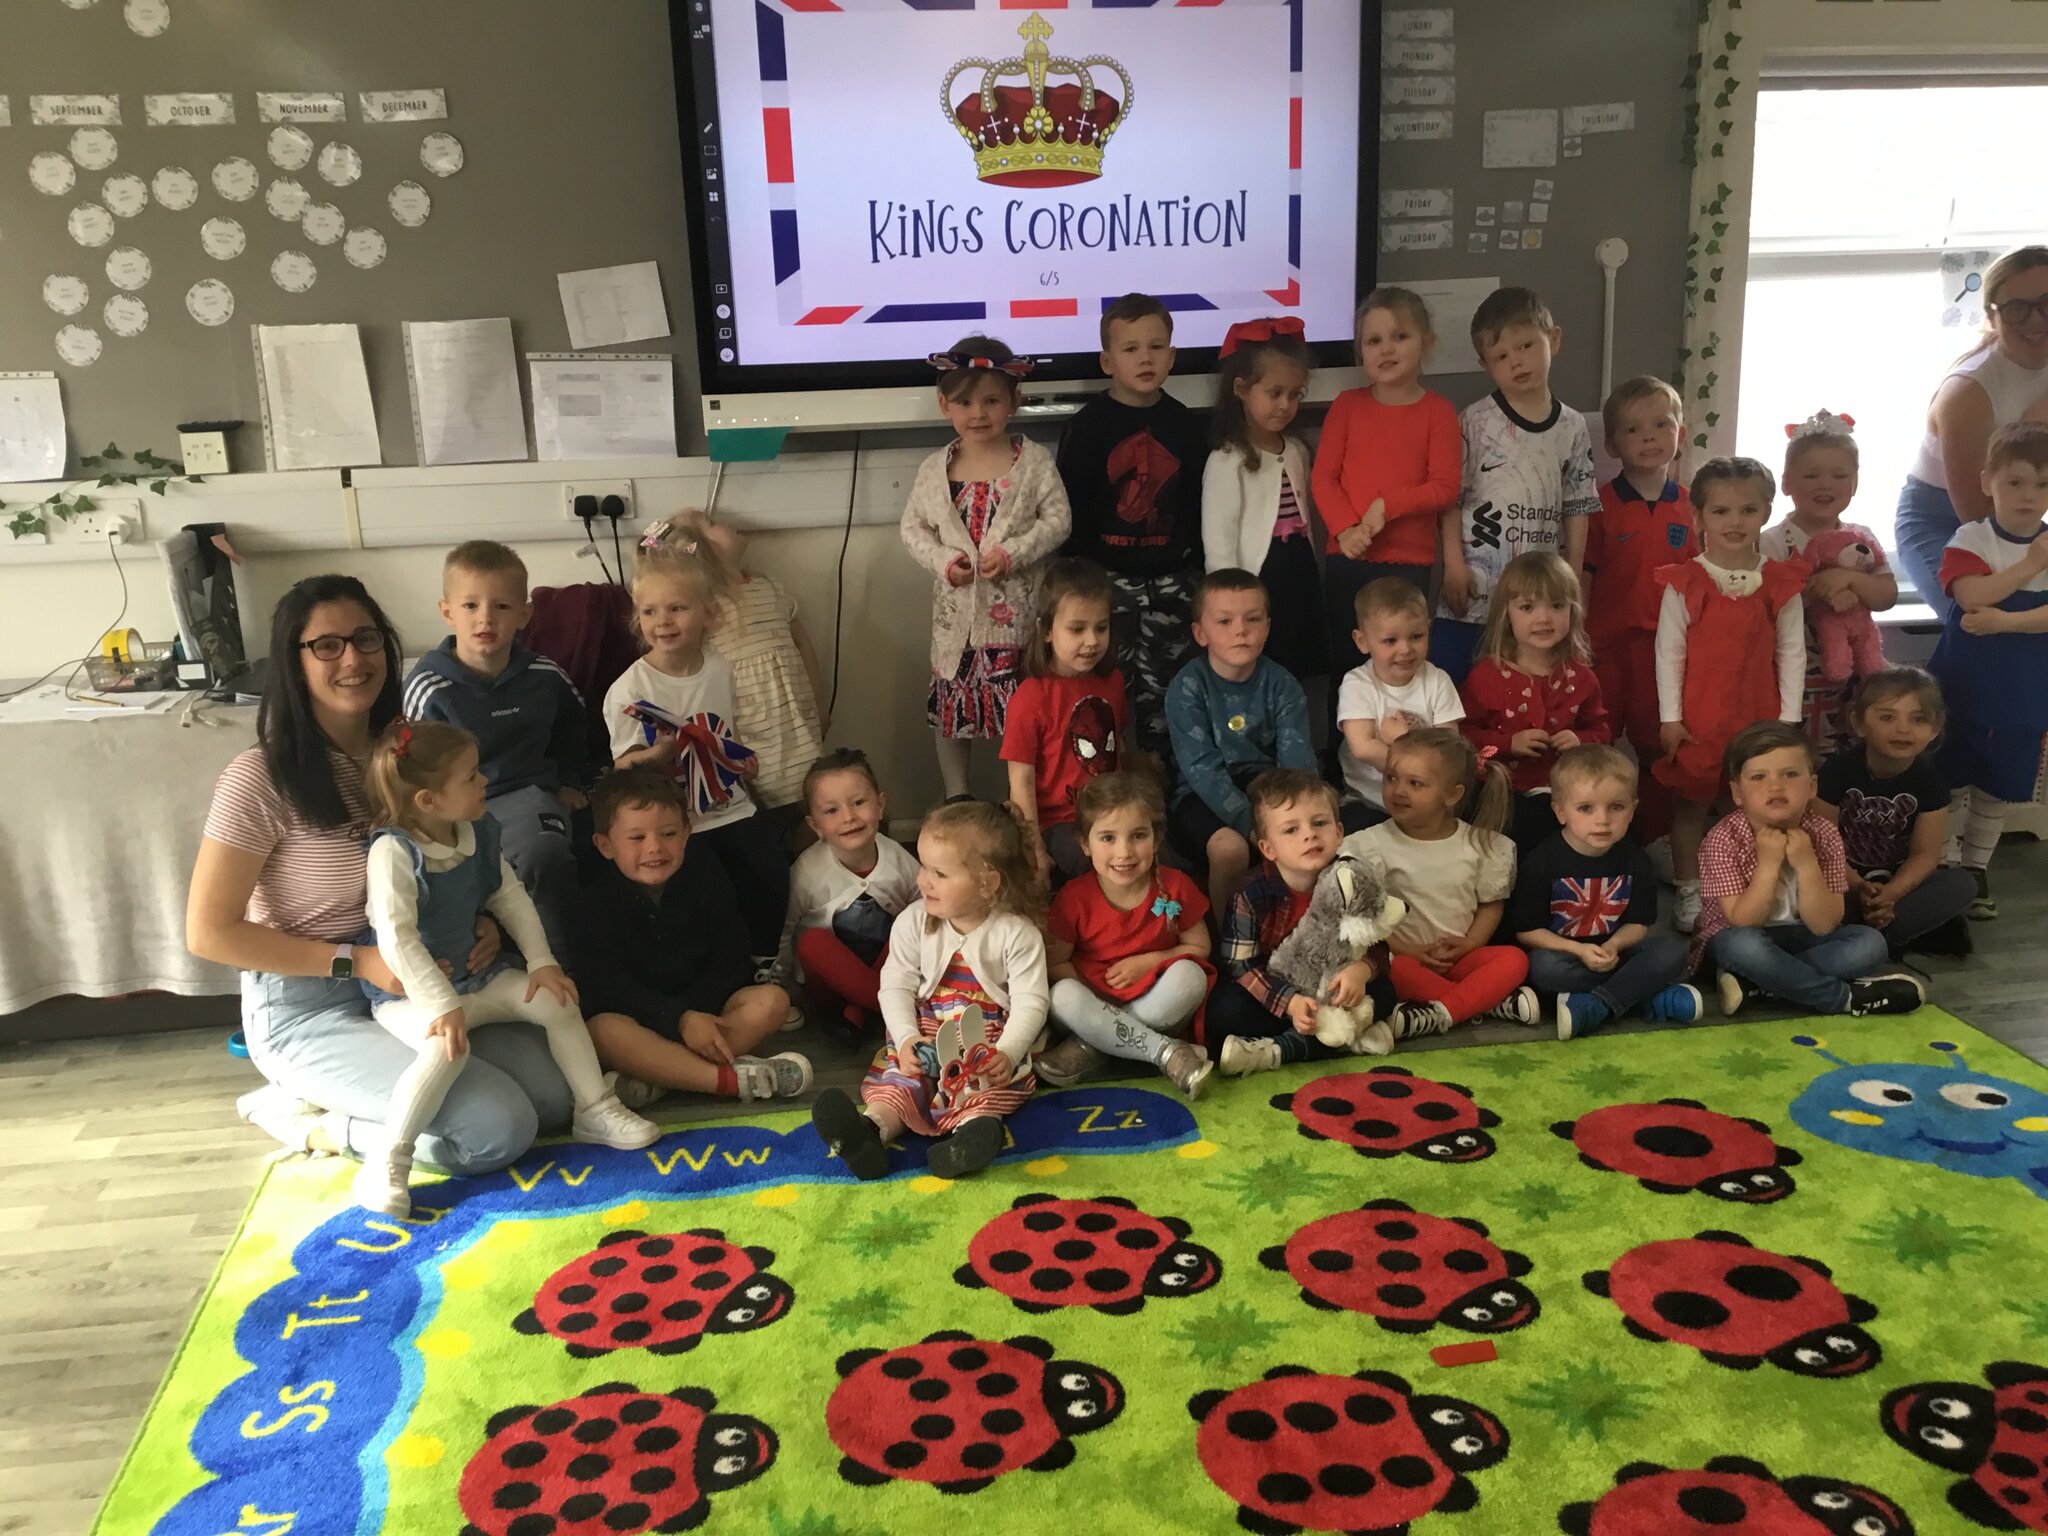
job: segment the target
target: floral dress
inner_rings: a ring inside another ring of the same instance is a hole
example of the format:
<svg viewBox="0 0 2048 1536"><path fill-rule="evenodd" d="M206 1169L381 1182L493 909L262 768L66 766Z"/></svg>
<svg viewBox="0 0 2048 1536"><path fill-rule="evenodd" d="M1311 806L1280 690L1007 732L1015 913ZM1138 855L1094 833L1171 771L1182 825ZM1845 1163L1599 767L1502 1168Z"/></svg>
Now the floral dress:
<svg viewBox="0 0 2048 1536"><path fill-rule="evenodd" d="M928 723L948 738L1002 738L1008 703L1021 679L1021 648L1014 646L967 647L953 677L934 674L927 702ZM979 552L1002 499L1001 481L948 481L948 489L971 544ZM1008 601L999 597L991 604L989 616L995 624L1008 626L1017 617Z"/></svg>
<svg viewBox="0 0 2048 1536"><path fill-rule="evenodd" d="M993 999L971 969L955 953L933 993L917 1003L918 1040L913 1048L925 1070L919 1078L901 1072L894 1050L885 1042L867 1069L861 1091L863 1102L891 1109L911 1131L927 1136L947 1135L967 1120L980 1116L1006 1116L1025 1104L1035 1086L1029 1058L1002 1087L982 1087L964 1070L941 1076L933 1042L944 1024L959 1021L971 1054L961 1062L971 1069L975 1045L984 1042L993 1049L1008 1019L1008 1012Z"/></svg>

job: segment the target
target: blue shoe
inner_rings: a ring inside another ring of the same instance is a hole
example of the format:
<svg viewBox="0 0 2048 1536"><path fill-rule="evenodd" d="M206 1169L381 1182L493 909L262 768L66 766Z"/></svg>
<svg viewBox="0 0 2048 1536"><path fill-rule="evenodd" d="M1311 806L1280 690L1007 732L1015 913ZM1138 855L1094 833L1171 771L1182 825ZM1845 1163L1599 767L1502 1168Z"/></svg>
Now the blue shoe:
<svg viewBox="0 0 2048 1536"><path fill-rule="evenodd" d="M1605 1023L1611 1015L1611 1009L1590 993L1578 994L1562 993L1558 995L1555 1013L1558 1040L1569 1040L1592 1033Z"/></svg>
<svg viewBox="0 0 2048 1536"><path fill-rule="evenodd" d="M1647 1021L1693 1023L1704 1017L1704 1002L1699 989L1687 984L1680 984L1666 987L1641 1004L1640 1016Z"/></svg>

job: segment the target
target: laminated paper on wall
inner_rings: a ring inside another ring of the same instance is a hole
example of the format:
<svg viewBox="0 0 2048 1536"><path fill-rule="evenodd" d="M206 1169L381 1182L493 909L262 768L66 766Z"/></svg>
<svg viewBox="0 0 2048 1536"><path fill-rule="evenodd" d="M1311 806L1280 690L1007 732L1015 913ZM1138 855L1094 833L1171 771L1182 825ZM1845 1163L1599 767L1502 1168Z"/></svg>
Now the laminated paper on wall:
<svg viewBox="0 0 2048 1536"><path fill-rule="evenodd" d="M229 126L237 122L233 96L228 93L172 93L144 95L145 124L149 126Z"/></svg>
<svg viewBox="0 0 2048 1536"><path fill-rule="evenodd" d="M1636 128L1634 102L1617 102L1602 104L1563 107L1563 133L1568 136L1626 131Z"/></svg>
<svg viewBox="0 0 2048 1536"><path fill-rule="evenodd" d="M1429 140L1446 140L1453 137L1454 119L1451 111L1396 111L1381 113L1381 142L1395 142Z"/></svg>
<svg viewBox="0 0 2048 1536"><path fill-rule="evenodd" d="M442 88L402 91L367 91L359 93L358 99L362 121L370 123L406 122L445 119L448 115L446 92Z"/></svg>
<svg viewBox="0 0 2048 1536"><path fill-rule="evenodd" d="M30 95L30 122L36 126L100 125L120 126L123 120L119 95Z"/></svg>
<svg viewBox="0 0 2048 1536"><path fill-rule="evenodd" d="M341 122L346 120L346 98L341 92L258 92L257 97L259 119L267 123L290 122Z"/></svg>

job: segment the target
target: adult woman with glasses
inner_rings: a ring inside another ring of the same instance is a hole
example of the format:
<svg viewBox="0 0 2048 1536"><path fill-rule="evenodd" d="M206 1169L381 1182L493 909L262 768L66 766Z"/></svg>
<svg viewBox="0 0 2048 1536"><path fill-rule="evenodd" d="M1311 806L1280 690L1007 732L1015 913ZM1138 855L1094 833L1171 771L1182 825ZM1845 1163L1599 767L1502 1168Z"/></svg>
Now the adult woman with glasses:
<svg viewBox="0 0 2048 1536"><path fill-rule="evenodd" d="M1922 598L1945 618L1951 605L1937 579L1944 549L1962 522L1988 517L1991 503L1980 485L1988 444L1996 429L2025 418L2048 420L2048 246L2036 245L2016 249L1991 264L1984 274L1985 330L1977 348L1957 361L1938 388L1929 409L1928 432L1900 496L1896 524L1898 555Z"/></svg>
<svg viewBox="0 0 2048 1536"><path fill-rule="evenodd" d="M233 759L217 783L192 880L187 913L188 946L196 954L241 970L242 1016L251 1060L270 1082L237 1103L242 1115L296 1150L381 1149L378 1119L416 1053L372 1020L362 981L394 993L403 989L375 948L351 942L367 929L365 837L370 828L362 774L377 735L399 714L401 659L396 632L360 581L328 575L301 580L280 601L273 616L268 677L258 715L258 745ZM571 1097L537 1026L514 1023L475 1033L468 1045L473 1056L419 1142L419 1158L455 1173L481 1173L504 1167L525 1151L539 1132L563 1132L571 1120ZM485 919L471 969L495 957L500 935Z"/></svg>

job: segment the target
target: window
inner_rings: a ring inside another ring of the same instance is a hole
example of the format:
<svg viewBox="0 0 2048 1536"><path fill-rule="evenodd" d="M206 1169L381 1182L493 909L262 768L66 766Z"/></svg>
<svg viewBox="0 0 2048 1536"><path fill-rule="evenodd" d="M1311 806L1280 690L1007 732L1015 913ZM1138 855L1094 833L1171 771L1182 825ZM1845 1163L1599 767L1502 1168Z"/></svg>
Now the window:
<svg viewBox="0 0 2048 1536"><path fill-rule="evenodd" d="M2048 119L2048 83L1986 75L1980 83L1864 82L1820 86L1809 79L1767 81L1759 99L1749 267L1742 340L1737 450L1779 469L1785 449L1784 427L1824 408L1854 417L1863 471L1849 520L1869 526L1894 551L1892 528L1898 492L1923 440L1928 402L1950 364L1973 345L1982 322L1981 302L1968 280L1984 261L2017 245L2048 240L2048 178L2032 169L2027 151Z"/></svg>

